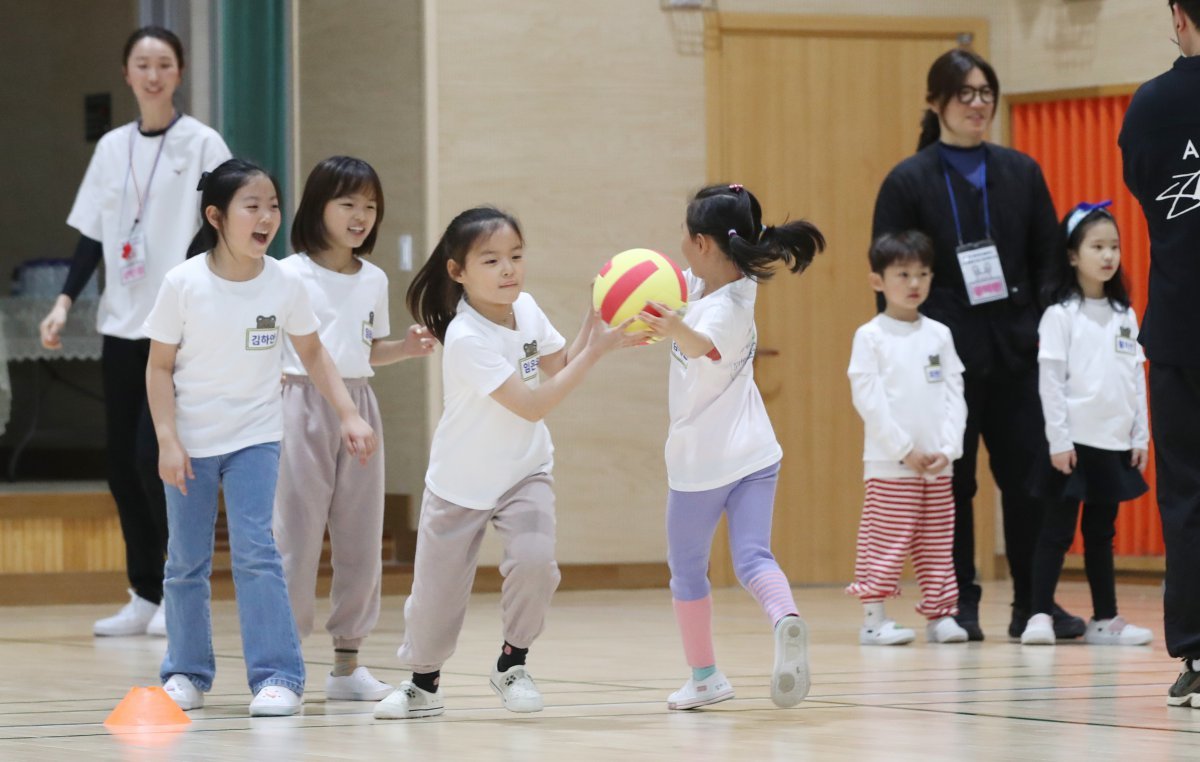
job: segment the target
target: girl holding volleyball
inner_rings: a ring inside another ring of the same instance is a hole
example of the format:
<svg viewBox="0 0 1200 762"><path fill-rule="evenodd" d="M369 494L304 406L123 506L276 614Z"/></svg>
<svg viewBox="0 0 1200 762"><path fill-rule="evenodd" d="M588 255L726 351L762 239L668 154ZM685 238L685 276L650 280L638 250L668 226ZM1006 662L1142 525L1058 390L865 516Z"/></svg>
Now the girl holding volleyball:
<svg viewBox="0 0 1200 762"><path fill-rule="evenodd" d="M440 668L454 651L472 587L478 551L487 525L493 523L504 544L502 602L504 645L489 682L508 711L533 712L542 710L542 697L525 666L526 652L543 628L545 615L560 578L555 558L555 516L550 435L542 419L572 391L604 353L645 340L645 334L625 334L631 319L612 329L589 313L570 348L523 286L525 274L524 241L517 219L492 207L476 207L455 216L409 288L406 299L411 313L443 344L444 411L434 435L419 524L412 592L405 605L405 639L398 653L414 676L377 705L373 716L384 720L442 715L445 706L439 688Z"/></svg>
<svg viewBox="0 0 1200 762"><path fill-rule="evenodd" d="M711 633L712 602L707 572L713 534L723 512L727 516L733 561L739 581L757 599L774 626L775 656L771 685L771 699L780 707L794 706L808 694L807 634L785 577L769 549L774 497L782 454L752 375L756 338L754 311L757 283L770 277L777 262L800 274L826 244L818 228L803 220L764 228L759 200L740 185L713 185L700 190L687 205L681 248L687 264L688 309L685 316L653 301L639 316L651 334L673 340L669 377L669 428L666 451L669 492L667 507L668 558L675 612L692 677L667 699L669 709L691 709L733 698L733 687L716 666Z"/></svg>

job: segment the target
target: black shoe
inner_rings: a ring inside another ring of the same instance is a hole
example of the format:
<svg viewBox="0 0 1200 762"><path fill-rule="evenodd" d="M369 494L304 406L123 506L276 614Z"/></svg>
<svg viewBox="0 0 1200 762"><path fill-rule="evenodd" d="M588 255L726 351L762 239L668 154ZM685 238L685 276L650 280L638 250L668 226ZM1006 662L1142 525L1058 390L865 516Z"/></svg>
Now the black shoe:
<svg viewBox="0 0 1200 762"><path fill-rule="evenodd" d="M1053 626L1056 639L1076 639L1082 637L1086 631L1086 624L1082 618L1074 616L1055 603L1052 612Z"/></svg>
<svg viewBox="0 0 1200 762"><path fill-rule="evenodd" d="M1019 639L1024 631L1030 615L1026 609L1018 607L1014 604L1012 607L1012 612L1010 622L1008 629L1008 634L1011 639Z"/></svg>
<svg viewBox="0 0 1200 762"><path fill-rule="evenodd" d="M959 626L963 628L967 633L968 641L977 642L984 640L984 634L977 619L968 619L960 615L954 618Z"/></svg>
<svg viewBox="0 0 1200 762"><path fill-rule="evenodd" d="M1200 672L1191 670L1185 660L1184 670L1168 692L1167 702L1168 706L1191 706L1200 708Z"/></svg>

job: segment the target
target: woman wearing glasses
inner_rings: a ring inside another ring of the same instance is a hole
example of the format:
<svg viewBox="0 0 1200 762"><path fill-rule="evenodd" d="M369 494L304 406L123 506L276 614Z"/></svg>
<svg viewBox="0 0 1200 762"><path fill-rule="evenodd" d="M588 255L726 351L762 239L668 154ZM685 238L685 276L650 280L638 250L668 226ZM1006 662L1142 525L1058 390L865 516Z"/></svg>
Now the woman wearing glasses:
<svg viewBox="0 0 1200 762"><path fill-rule="evenodd" d="M1041 311L1037 300L1043 272L1053 263L1059 245L1056 214L1041 170L1030 156L983 140L995 114L1000 88L995 71L985 59L967 49L954 49L935 60L927 77L927 106L917 153L898 164L882 183L874 211L873 236L915 229L930 235L935 245L934 282L921 312L949 326L966 371L964 375L968 417L962 458L954 463L953 486L956 508L953 556L959 590L959 623L974 641L983 639L978 610L981 590L975 579L972 501L976 491L976 464L980 435L988 447L992 472L1002 493L1005 544L1014 590L1009 637L1020 637L1029 616L1032 558L1040 521L1040 506L1027 489L1029 474L1038 458L1048 457L1038 392L1037 329ZM1055 633L1060 637L1079 637L1085 630L1084 622L1055 606Z"/></svg>

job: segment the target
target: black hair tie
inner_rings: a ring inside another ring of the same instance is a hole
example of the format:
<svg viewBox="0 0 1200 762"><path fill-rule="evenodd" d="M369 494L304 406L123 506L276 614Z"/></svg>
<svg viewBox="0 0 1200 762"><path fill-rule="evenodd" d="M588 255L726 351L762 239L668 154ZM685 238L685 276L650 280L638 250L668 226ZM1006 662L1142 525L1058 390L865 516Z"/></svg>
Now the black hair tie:
<svg viewBox="0 0 1200 762"><path fill-rule="evenodd" d="M203 191L207 185L207 181L211 174L208 170L201 173L196 189L198 191Z"/></svg>

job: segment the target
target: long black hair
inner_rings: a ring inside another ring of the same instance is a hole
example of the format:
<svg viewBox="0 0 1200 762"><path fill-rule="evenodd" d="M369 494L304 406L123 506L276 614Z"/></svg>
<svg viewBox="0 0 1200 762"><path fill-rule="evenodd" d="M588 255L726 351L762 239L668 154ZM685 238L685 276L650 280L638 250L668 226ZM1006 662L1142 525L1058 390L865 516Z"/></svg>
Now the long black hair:
<svg viewBox="0 0 1200 762"><path fill-rule="evenodd" d="M1000 95L1000 84L994 68L981 56L971 50L963 48L957 48L944 53L935 60L927 75L927 86L926 99L927 103L937 102L940 108L944 108L957 94L964 85L971 71L976 68L982 72L997 101ZM922 118L920 135L917 148L918 152L940 139L940 123L938 115L932 108L927 108Z"/></svg>
<svg viewBox="0 0 1200 762"><path fill-rule="evenodd" d="M491 206L478 206L462 212L451 221L428 259L415 276L406 293L406 304L413 317L443 343L447 328L457 312L457 305L463 294L463 286L450 277L447 263L452 260L461 268L465 266L466 256L479 240L490 236L503 227L509 227L524 241L519 222L513 215Z"/></svg>
<svg viewBox="0 0 1200 762"><path fill-rule="evenodd" d="M778 226L762 226L762 207L754 195L740 185L709 185L696 193L687 206L686 223L690 236L708 235L722 252L731 259L744 276L760 281L773 277L775 263L783 262L792 273L800 273L811 263L817 253L824 250L826 243L823 234L811 223L804 220L791 221Z"/></svg>
<svg viewBox="0 0 1200 762"><path fill-rule="evenodd" d="M1062 303L1075 298L1084 298L1075 267L1070 262L1070 254L1078 252L1088 230L1101 222L1111 222L1116 228L1116 222L1112 214L1104 207L1093 210L1080 220L1068 235L1068 224L1074 210L1066 215L1060 224L1060 238L1062 245L1063 256L1057 257L1054 266L1047 273L1043 288L1043 301L1046 306ZM1116 272L1104 285L1104 295L1114 310L1122 311L1131 306L1123 270L1119 263Z"/></svg>
<svg viewBox="0 0 1200 762"><path fill-rule="evenodd" d="M276 195L280 196L278 183L269 172L255 164L241 159L231 158L219 165L213 170L202 175L198 188L201 192L200 206L201 216L201 225L189 246L186 254L187 258L213 250L221 239L221 232L208 220L205 210L211 206L216 207L223 217L226 213L230 204L239 189L258 176L263 176L270 180L275 189Z"/></svg>
<svg viewBox="0 0 1200 762"><path fill-rule="evenodd" d="M376 221L361 245L353 249L353 254L363 256L372 252L377 239L378 229L384 218L384 197L380 179L371 165L362 159L345 156L333 156L320 161L309 174L292 224L291 241L293 251L315 253L328 248L327 232L324 222L324 210L329 201L356 193L372 198L376 207Z"/></svg>

